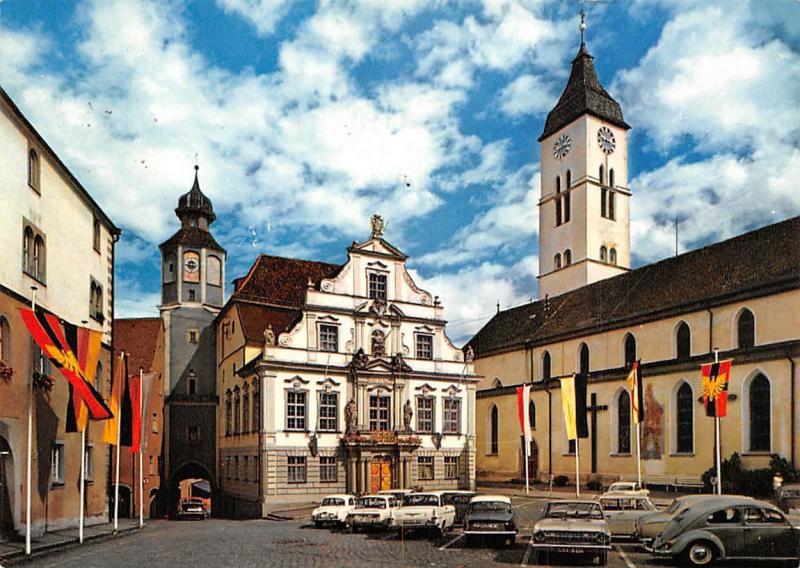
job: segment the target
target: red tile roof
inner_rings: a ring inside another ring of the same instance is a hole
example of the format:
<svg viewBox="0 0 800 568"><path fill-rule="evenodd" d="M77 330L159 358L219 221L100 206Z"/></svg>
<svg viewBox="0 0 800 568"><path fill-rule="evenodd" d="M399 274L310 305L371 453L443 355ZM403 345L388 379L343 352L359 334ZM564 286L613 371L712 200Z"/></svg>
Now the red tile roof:
<svg viewBox="0 0 800 568"><path fill-rule="evenodd" d="M244 279L240 279L232 296L231 300L248 300L261 303L299 308L304 302L309 279L317 289L320 281L334 275L341 269L341 265L306 260L285 258L267 255L260 255Z"/></svg>
<svg viewBox="0 0 800 568"><path fill-rule="evenodd" d="M163 323L160 317L147 318L115 319L113 326L115 357L123 350L128 354L128 368L130 373L136 373L140 367L146 372L151 371L151 369Z"/></svg>
<svg viewBox="0 0 800 568"><path fill-rule="evenodd" d="M265 330L270 324L276 336L287 330L300 315L300 310L240 301L236 303L240 316L240 323L247 342L263 343Z"/></svg>

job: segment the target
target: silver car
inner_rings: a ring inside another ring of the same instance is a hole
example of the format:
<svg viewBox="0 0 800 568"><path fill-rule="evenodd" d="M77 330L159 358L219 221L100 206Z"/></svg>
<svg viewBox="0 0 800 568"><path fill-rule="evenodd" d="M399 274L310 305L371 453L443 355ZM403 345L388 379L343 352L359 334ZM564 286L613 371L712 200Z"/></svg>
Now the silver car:
<svg viewBox="0 0 800 568"><path fill-rule="evenodd" d="M699 495L687 495L674 499L668 508L663 511L657 511L645 514L638 518L635 523L635 532L634 537L647 545L651 544L673 517L691 504L706 500L718 498L718 495L708 494L701 494Z"/></svg>
<svg viewBox="0 0 800 568"><path fill-rule="evenodd" d="M704 500L690 505L677 514L654 541L652 550L656 555L674 557L681 565L698 566L707 566L719 559L787 561L796 561L800 552L800 526L794 525L777 507L762 501L732 496L719 496L715 499Z"/></svg>
<svg viewBox="0 0 800 568"><path fill-rule="evenodd" d="M563 554L589 556L596 560L601 567L607 564L607 555L610 548L610 533L599 503L593 501L573 500L548 501L545 507L543 518L534 525L532 545L535 563L542 561L549 564L551 554Z"/></svg>
<svg viewBox="0 0 800 568"><path fill-rule="evenodd" d="M656 511L655 505L645 495L611 493L607 493L597 498L600 503L612 537L633 538L637 531L637 520L650 513Z"/></svg>

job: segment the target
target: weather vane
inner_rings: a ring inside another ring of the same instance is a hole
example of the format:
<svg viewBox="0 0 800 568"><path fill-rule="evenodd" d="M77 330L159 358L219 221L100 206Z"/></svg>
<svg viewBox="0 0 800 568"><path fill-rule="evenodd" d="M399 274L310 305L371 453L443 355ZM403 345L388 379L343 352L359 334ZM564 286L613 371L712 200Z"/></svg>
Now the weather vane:
<svg viewBox="0 0 800 568"><path fill-rule="evenodd" d="M585 16L585 12L582 5L579 13L580 17L580 26L579 26L581 38L581 45L585 45L584 38L584 34L586 29Z"/></svg>

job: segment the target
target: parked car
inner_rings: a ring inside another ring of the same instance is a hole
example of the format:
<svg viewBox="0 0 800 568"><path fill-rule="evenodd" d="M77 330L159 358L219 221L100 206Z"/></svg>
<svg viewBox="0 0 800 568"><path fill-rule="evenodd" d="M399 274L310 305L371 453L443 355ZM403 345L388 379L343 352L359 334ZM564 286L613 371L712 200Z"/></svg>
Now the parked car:
<svg viewBox="0 0 800 568"><path fill-rule="evenodd" d="M636 534L636 522L639 518L656 510L655 506L647 496L633 493L607 493L597 498L601 506L612 537L634 538Z"/></svg>
<svg viewBox="0 0 800 568"><path fill-rule="evenodd" d="M606 491L606 493L623 493L643 495L649 497L651 492L647 489L643 488L636 482L622 481L618 481L611 484Z"/></svg>
<svg viewBox="0 0 800 568"><path fill-rule="evenodd" d="M785 513L791 515L800 515L800 484L789 484L781 487L778 493L777 500L778 507Z"/></svg>
<svg viewBox="0 0 800 568"><path fill-rule="evenodd" d="M415 491L412 489L403 488L405 489L398 489L382 490L378 492L378 495L389 495L394 496L400 505L402 505L406 496Z"/></svg>
<svg viewBox="0 0 800 568"><path fill-rule="evenodd" d="M469 509L471 500L476 496L476 493L472 491L460 490L449 490L443 492L443 495L445 504L452 504L455 508L455 518L454 525L459 526L464 524L465 518Z"/></svg>
<svg viewBox="0 0 800 568"><path fill-rule="evenodd" d="M550 564L550 555L554 553L594 557L602 567L606 565L611 535L600 504L594 501L576 500L548 501L545 507L542 519L535 524L533 532L534 561Z"/></svg>
<svg viewBox="0 0 800 568"><path fill-rule="evenodd" d="M368 495L360 497L357 501L356 507L347 514L345 522L347 527L356 532L360 530L379 529L385 529L389 527L395 511L399 508L400 504L394 496L390 495Z"/></svg>
<svg viewBox="0 0 800 568"><path fill-rule="evenodd" d="M718 495L712 494L702 494L700 495L688 495L676 498L672 502L666 510L653 512L643 515L636 520L634 537L648 546L656 538L672 518L690 504L706 500L718 498ZM741 496L744 499L749 497Z"/></svg>
<svg viewBox="0 0 800 568"><path fill-rule="evenodd" d="M719 496L715 499L710 499L691 504L676 515L653 542L653 551L656 555L674 557L681 565L698 566L707 566L718 560L731 559L744 560L797 561L800 544L800 521L795 520L793 524L777 507L762 501L732 496Z"/></svg>
<svg viewBox="0 0 800 568"><path fill-rule="evenodd" d="M464 533L469 541L479 538L484 539L488 538L501 539L509 546L514 546L518 532L513 506L509 497L503 496L476 496L471 499L465 516Z"/></svg>
<svg viewBox="0 0 800 568"><path fill-rule="evenodd" d="M430 492L411 493L406 496L404 503L395 513L392 520L392 527L397 529L414 530L431 530L441 534L453 525L455 518L455 506L445 503L442 491Z"/></svg>
<svg viewBox="0 0 800 568"><path fill-rule="evenodd" d="M349 512L355 509L356 504L356 500L355 496L347 494L328 495L322 500L321 505L313 510L311 517L313 523L318 528L326 524L339 525L344 525Z"/></svg>
<svg viewBox="0 0 800 568"><path fill-rule="evenodd" d="M188 498L180 501L177 515L178 519L194 519L203 520L208 517L208 511L202 498Z"/></svg>

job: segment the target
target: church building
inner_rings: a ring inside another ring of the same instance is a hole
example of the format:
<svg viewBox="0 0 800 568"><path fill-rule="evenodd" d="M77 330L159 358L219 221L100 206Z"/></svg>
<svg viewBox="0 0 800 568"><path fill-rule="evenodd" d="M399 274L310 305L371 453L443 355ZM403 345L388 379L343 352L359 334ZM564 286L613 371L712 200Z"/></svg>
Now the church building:
<svg viewBox="0 0 800 568"><path fill-rule="evenodd" d="M575 481L575 446L566 439L558 378L580 373L588 374L589 438L579 441L581 483L595 477L636 479L636 429L632 421L631 396L625 379L633 362L641 359L645 414L641 440L643 482L674 487L699 485L701 474L714 465L714 418L707 418L701 398L700 365L714 361L716 349L720 360L732 359L727 417L721 419L721 451L723 459L737 451L745 468L767 468L774 453L798 466L798 356L800 352L800 218L789 219L719 243L631 270L629 205L634 193L628 186L628 129L619 105L599 83L593 59L582 40L563 93L546 120L540 139L541 195L539 202L539 300L499 312L468 342L475 355L475 373L483 378L477 394L477 466L479 479L510 479L524 476L523 449L517 415L516 385L532 383L529 405L533 438L529 454L531 476L543 480L562 474Z"/></svg>
<svg viewBox="0 0 800 568"><path fill-rule="evenodd" d="M348 248L344 265L260 255L246 276L234 280L235 291L217 319L219 421L218 425L221 498L225 514L242 517L260 517L290 501L314 500L331 493L368 493L390 488L475 489L475 389L478 381L471 362L447 338L440 299L417 287L405 267L407 256L382 238L383 221L374 215L371 238Z"/></svg>

